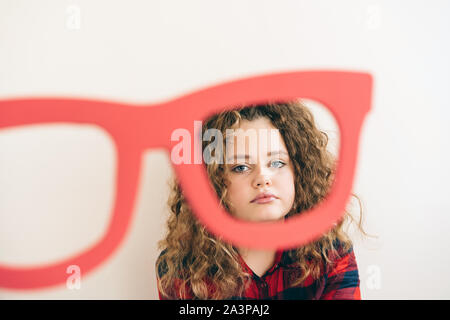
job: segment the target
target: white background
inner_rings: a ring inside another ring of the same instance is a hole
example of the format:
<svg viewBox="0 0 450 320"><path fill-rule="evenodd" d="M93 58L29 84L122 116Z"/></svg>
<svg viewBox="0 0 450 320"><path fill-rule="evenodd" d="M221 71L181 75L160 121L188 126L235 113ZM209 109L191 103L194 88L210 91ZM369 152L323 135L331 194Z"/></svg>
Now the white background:
<svg viewBox="0 0 450 320"><path fill-rule="evenodd" d="M363 126L354 190L363 201L366 232L378 235L378 239L364 239L354 235L354 247L360 274L362 299L450 299L450 293L450 218L448 153L450 81L450 47L448 38L450 7L449 1L192 1L34 1L0 0L0 98L39 96L73 96L141 103L157 102L216 83L256 74L305 69L337 69L370 72L375 79L373 107ZM103 233L109 218L115 169L114 146L97 127L59 125L0 131L0 264L26 266L58 260L95 242ZM138 197L130 229L121 247L99 268L81 278L81 289L69 289L65 285L39 290L13 290L0 288L0 299L157 299L154 264L158 253L156 243L163 235L166 216L167 181L172 173L168 154L157 150L144 153Z"/></svg>

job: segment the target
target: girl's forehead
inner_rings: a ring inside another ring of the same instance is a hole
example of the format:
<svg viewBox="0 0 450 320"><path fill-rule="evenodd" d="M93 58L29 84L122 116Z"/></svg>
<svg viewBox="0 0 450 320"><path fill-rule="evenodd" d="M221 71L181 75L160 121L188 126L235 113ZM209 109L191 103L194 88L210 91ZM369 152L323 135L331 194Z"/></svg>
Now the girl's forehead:
<svg viewBox="0 0 450 320"><path fill-rule="evenodd" d="M226 141L227 147L226 149L227 159L240 158L255 158L259 156L268 157L266 156L281 155L286 155L287 151L282 137L278 129L266 118L259 118L251 121L243 120L239 126L233 129L227 130Z"/></svg>
<svg viewBox="0 0 450 320"><path fill-rule="evenodd" d="M271 139L279 140L283 140L283 139L278 129L271 123L269 119L265 118L259 118L254 120L242 120L239 126L234 127L226 130L226 135L227 141L233 142L239 139L241 140L245 139L246 141L251 140L252 137L257 137L262 142L270 142Z"/></svg>
<svg viewBox="0 0 450 320"><path fill-rule="evenodd" d="M253 129L264 128L268 129L273 128L271 129L276 129L276 128L268 118L264 117L260 117L260 118L249 120L244 119L240 120L239 126L236 128L247 129Z"/></svg>

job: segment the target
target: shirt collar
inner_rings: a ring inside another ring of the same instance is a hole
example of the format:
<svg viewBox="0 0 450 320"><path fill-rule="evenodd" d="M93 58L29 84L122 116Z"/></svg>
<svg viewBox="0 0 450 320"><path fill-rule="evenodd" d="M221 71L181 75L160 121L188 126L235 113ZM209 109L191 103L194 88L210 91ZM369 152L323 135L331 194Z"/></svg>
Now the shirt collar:
<svg viewBox="0 0 450 320"><path fill-rule="evenodd" d="M277 250L275 254L275 257L273 265L265 272L263 276L264 276L273 272L282 264L282 260L284 251L282 250ZM244 270L245 271L255 276L257 276L253 271L246 263L240 254L238 254L240 264Z"/></svg>

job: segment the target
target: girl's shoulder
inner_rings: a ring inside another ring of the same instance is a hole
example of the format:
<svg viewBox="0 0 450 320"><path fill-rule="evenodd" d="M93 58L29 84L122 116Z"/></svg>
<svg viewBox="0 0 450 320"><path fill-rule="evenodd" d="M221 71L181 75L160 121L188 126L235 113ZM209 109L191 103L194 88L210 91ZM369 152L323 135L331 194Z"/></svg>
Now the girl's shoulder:
<svg viewBox="0 0 450 320"><path fill-rule="evenodd" d="M333 243L333 250L329 247L322 250L324 246L323 244L319 243L319 252L326 252L328 258L332 260L337 260L350 254L353 254L353 246L351 242L346 243L338 239L334 239L332 243ZM296 250L287 250L283 252L282 263L287 266L294 264L298 261L297 259ZM308 256L305 258L308 260L312 259L312 257Z"/></svg>
<svg viewBox="0 0 450 320"><path fill-rule="evenodd" d="M340 239L337 239L333 240L333 245L336 250L335 249L335 253L337 253L337 257L340 258L347 255L352 253L353 251L353 245L351 241L349 239L347 243L339 240Z"/></svg>

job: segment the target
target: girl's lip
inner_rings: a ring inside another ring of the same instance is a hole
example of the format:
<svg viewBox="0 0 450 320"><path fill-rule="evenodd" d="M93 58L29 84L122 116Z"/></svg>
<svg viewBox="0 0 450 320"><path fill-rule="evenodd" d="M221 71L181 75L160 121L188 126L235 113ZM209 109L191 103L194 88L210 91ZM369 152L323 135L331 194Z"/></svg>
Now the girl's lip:
<svg viewBox="0 0 450 320"><path fill-rule="evenodd" d="M274 196L269 196L267 197L259 198L251 202L255 203L262 204L271 202L277 198Z"/></svg>
<svg viewBox="0 0 450 320"><path fill-rule="evenodd" d="M275 195L270 192L264 192L262 193L261 193L250 202L253 202L251 203L256 202L261 199L270 198L274 198L276 199L277 197Z"/></svg>

